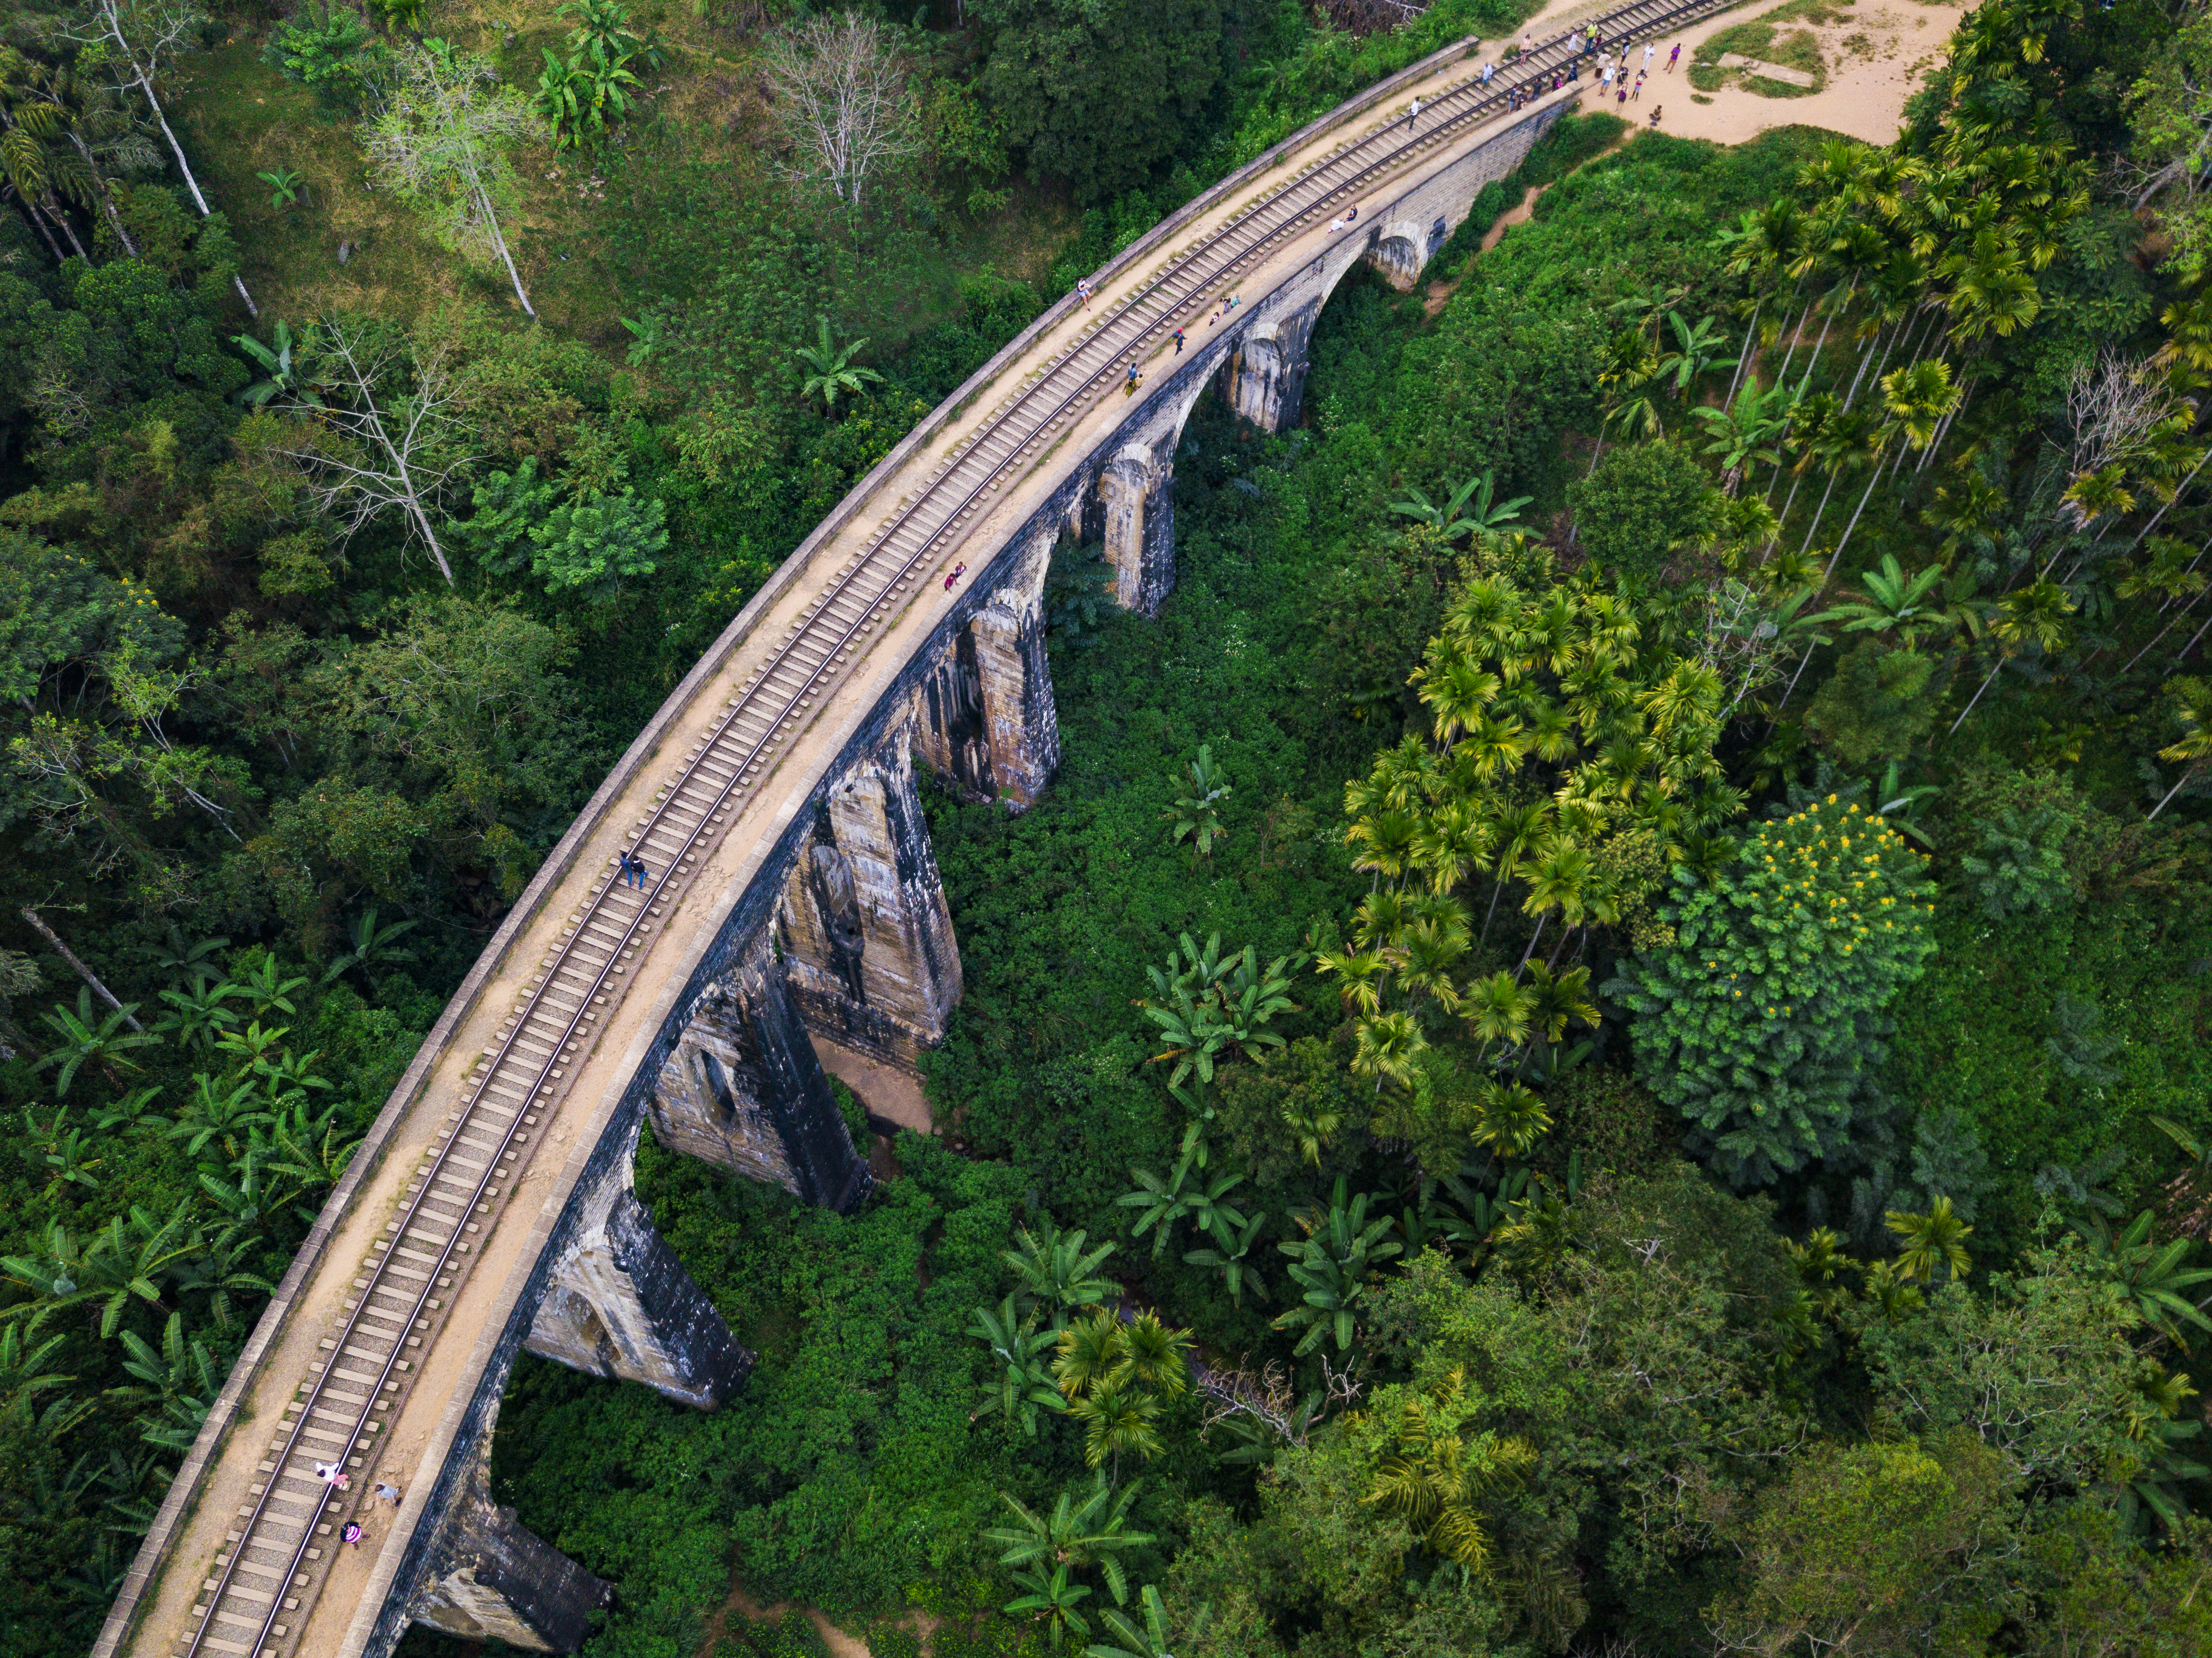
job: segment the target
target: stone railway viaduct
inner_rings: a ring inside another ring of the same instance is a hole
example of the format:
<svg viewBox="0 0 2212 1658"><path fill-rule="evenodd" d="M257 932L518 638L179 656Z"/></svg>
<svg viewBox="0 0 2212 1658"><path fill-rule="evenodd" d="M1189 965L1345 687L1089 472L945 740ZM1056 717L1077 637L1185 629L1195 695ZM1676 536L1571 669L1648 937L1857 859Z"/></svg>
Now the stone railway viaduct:
<svg viewBox="0 0 2212 1658"><path fill-rule="evenodd" d="M917 761L960 792L1024 810L1049 783L1060 751L1041 613L1050 550L1065 531L1103 545L1121 605L1151 615L1173 584L1173 463L1185 422L1209 385L1267 430L1296 420L1314 323L1334 287L1358 263L1407 289L1487 182L1507 175L1576 96L1571 87L1506 112L1464 41L1369 89L1175 215L1100 271L1091 306L1064 301L1009 345L876 467L755 597L655 716L531 883L404 1075L258 1322L153 1526L94 1649L95 1658L386 1658L410 1622L539 1650L573 1651L610 1588L495 1505L484 1473L501 1392L521 1348L709 1409L742 1382L750 1361L630 1189L639 1134L820 1204L850 1209L871 1180L833 1102L824 1069L905 1068L942 1037L961 990L961 963L915 787ZM776 665L826 618L840 574L862 568L902 511L981 455L988 477L799 683ZM1058 372L1085 380L1052 419L979 451L993 417ZM792 694L748 757L716 770L735 708L787 683ZM681 848L654 866L672 813L702 776L722 781ZM599 950L556 1034L533 1047L533 1021L589 947ZM1635 7L1608 34L1672 25L1716 5ZM641 843L654 880L644 892L615 885L617 852ZM1211 282L1205 260L1243 225L1253 251ZM342 1494L313 1479L313 1462L342 1460L352 1479ZM519 1087L499 1080L526 1051L539 1066ZM1140 395L1120 389L1133 355L1146 369ZM367 1532L359 1549L337 1546L349 1518ZM1442 110L1407 130L1411 99ZM397 1508L374 1501L378 1481L403 1491ZM1355 202L1355 226L1328 228Z"/></svg>

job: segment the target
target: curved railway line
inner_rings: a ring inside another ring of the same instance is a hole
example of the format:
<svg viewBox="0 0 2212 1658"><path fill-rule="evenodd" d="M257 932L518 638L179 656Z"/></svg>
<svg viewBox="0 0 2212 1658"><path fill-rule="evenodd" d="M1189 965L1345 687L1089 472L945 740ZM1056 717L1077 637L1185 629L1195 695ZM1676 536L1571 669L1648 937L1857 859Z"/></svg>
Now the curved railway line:
<svg viewBox="0 0 2212 1658"><path fill-rule="evenodd" d="M1307 221L1504 110L1510 93L1542 81L1568 63L1567 38L1560 35L1521 57L1487 87L1469 80L1423 106L1416 131L1393 118L1346 142L1235 212L1218 233L1176 254L1000 404L866 539L725 708L711 735L687 751L679 774L625 838L651 872L641 889L604 870L470 1074L465 1095L355 1281L345 1317L283 1416L251 1494L178 1643L179 1657L282 1658L301 1625L343 1519L367 1491L337 1492L314 1470L332 1464L367 1479L368 1455L410 1376L538 1123L666 908L812 706L988 499L1116 380L1118 367L1212 305L1220 288ZM1612 42L1638 41L1726 8L1735 0L1647 1L1595 19Z"/></svg>

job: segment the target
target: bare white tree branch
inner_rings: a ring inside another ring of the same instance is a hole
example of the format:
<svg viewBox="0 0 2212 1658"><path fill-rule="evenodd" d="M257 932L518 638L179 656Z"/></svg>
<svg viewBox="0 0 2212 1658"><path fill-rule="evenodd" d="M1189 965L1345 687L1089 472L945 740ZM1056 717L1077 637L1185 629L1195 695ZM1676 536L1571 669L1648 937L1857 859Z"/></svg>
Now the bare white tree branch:
<svg viewBox="0 0 2212 1658"><path fill-rule="evenodd" d="M792 147L792 157L778 165L787 177L827 184L847 210L858 210L870 177L883 164L921 149L918 109L890 31L874 21L849 11L840 17L814 16L779 32L764 43L762 58L766 84Z"/></svg>
<svg viewBox="0 0 2212 1658"><path fill-rule="evenodd" d="M322 408L293 404L297 419L270 448L303 468L319 509L341 520L349 537L371 520L398 508L451 586L455 579L436 532L441 498L451 479L470 459L457 446L465 428L453 410L464 385L443 340L428 348L362 320L326 318L321 320L322 368L337 388ZM383 389L396 382L410 388L396 395Z"/></svg>
<svg viewBox="0 0 2212 1658"><path fill-rule="evenodd" d="M167 143L180 173L204 218L212 212L157 96L154 84L165 58L184 48L187 37L204 20L187 0L97 0L91 15L92 33L88 44L96 44L110 52L109 64L118 77L118 88L134 87L141 93ZM240 276L234 274L234 286L251 314L258 319L258 310Z"/></svg>

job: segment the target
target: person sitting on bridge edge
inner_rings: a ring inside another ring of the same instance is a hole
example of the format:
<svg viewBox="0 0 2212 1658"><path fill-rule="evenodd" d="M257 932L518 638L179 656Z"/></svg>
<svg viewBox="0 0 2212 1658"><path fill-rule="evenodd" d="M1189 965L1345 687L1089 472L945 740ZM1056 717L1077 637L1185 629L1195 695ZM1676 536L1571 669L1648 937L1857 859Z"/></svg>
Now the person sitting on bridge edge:
<svg viewBox="0 0 2212 1658"><path fill-rule="evenodd" d="M1079 278L1077 284L1076 290L1084 307L1088 309L1093 291L1092 283L1088 277Z"/></svg>
<svg viewBox="0 0 2212 1658"><path fill-rule="evenodd" d="M944 585L946 591L951 591L961 576L964 574L965 567L964 562L957 564L945 577Z"/></svg>

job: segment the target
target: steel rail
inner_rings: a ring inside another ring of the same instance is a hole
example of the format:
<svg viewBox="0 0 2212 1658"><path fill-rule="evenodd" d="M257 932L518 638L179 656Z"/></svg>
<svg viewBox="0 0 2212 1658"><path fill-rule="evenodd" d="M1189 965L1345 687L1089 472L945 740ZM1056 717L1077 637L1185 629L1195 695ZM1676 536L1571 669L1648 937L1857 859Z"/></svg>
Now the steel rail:
<svg viewBox="0 0 2212 1658"><path fill-rule="evenodd" d="M414 1350L465 1263L475 1217L512 1190L511 1161L629 957L720 828L733 797L758 781L766 762L861 638L885 619L895 598L1034 446L1100 392L1126 350L1163 338L1169 323L1311 214L1505 108L1510 98L1571 61L1564 34L1525 52L1487 87L1470 79L1423 108L1431 125L1392 148L1395 115L1237 210L1221 228L1127 296L955 447L806 609L766 662L750 677L626 841L660 859L660 872L631 906L627 888L605 870L470 1076L465 1096L359 1280L346 1319L288 1411L297 1415L263 1467L267 1474L208 1583L180 1658L195 1658L206 1646L257 1658L292 1630L277 1620L311 1588L301 1573L342 1507L316 1478L289 1467L310 1433L341 1447L325 1459L341 1467L364 1450ZM1592 21L1616 39L1632 39L1737 4L1740 0L1644 1ZM371 1375L342 1372L366 1391L356 1400L336 1394L331 1383L362 1341L388 1346ZM399 1268L420 1287L394 1291L385 1284L408 1238L435 1244L427 1269ZM289 1546L258 1538L271 1521L301 1528ZM230 1597L266 1602L258 1619L224 1612ZM272 1592L248 1590L238 1580L242 1567L276 1583ZM281 1568L246 1562L249 1548L280 1555ZM308 1506L304 1520L272 1511L279 1499ZM244 1643L214 1634L218 1622L253 1633ZM519 1087L508 1064L536 1048ZM482 1172L454 1180L447 1169L474 1162ZM318 1418L347 1424L339 1434L310 1427ZM311 1496L278 1491L284 1479L307 1484ZM324 1407L339 1399L354 1408L351 1418ZM396 1334L363 1329L365 1321L395 1326ZM404 1310L371 1307L380 1295ZM438 1194L442 1181L466 1196ZM506 1119L488 1127L478 1114ZM450 1222L432 1206L458 1211ZM563 1017L556 1000L574 999Z"/></svg>

